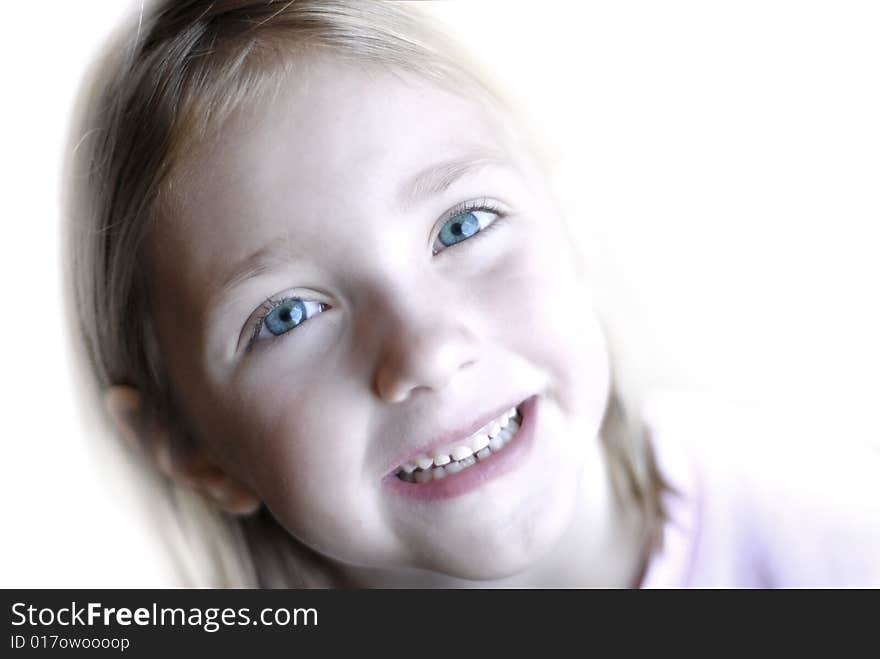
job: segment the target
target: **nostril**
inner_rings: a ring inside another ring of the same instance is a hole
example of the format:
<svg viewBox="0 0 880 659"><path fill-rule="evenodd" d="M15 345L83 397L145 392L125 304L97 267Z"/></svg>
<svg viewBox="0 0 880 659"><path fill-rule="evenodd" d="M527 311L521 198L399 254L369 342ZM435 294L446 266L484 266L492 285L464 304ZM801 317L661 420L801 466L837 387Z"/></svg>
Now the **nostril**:
<svg viewBox="0 0 880 659"><path fill-rule="evenodd" d="M380 398L389 402L400 402L403 398L403 389L398 378L394 378L392 374L386 369L382 369L377 375L375 379L375 391Z"/></svg>
<svg viewBox="0 0 880 659"><path fill-rule="evenodd" d="M438 392L448 386L460 371L478 364L480 360L479 342L474 335L463 328L439 324L425 327L421 331L398 337L389 342L378 363L374 379L374 390L381 399L390 402L402 402L417 390Z"/></svg>

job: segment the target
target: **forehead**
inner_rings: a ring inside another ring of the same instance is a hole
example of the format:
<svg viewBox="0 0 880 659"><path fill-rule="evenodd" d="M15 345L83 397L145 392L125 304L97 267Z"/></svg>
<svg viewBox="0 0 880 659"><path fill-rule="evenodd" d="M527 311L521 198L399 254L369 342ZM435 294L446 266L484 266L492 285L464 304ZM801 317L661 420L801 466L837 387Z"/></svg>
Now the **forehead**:
<svg viewBox="0 0 880 659"><path fill-rule="evenodd" d="M212 143L195 149L186 161L174 200L188 210L187 203L204 204L217 188L251 197L265 193L268 188L280 180L286 185L302 182L299 187L310 188L313 182L356 182L360 179L376 184L376 173L393 167L399 170L422 165L433 156L438 161L473 146L499 147L513 138L509 117L487 102L479 90L462 88L457 94L410 74L326 57L306 60L283 80L276 96L243 106Z"/></svg>
<svg viewBox="0 0 880 659"><path fill-rule="evenodd" d="M258 249L270 237L289 229L292 244L313 245L327 228L327 214L350 217L388 205L403 180L433 164L464 156L509 153L513 159L514 132L508 116L488 103L474 90L454 93L411 75L327 58L309 62L288 74L275 97L246 107L227 124L216 141L193 152L183 176L179 177L166 214L153 237L153 260L179 283L211 280L229 264ZM324 215L322 222L308 222Z"/></svg>

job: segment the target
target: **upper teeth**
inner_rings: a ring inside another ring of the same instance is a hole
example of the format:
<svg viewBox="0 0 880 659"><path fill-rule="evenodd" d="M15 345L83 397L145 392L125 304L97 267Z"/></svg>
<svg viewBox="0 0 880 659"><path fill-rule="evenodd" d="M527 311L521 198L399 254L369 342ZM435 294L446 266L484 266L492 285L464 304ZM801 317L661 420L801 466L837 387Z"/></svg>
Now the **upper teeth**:
<svg viewBox="0 0 880 659"><path fill-rule="evenodd" d="M509 420L518 414L514 406L488 423L471 436L455 445L435 451L430 455L424 454L419 455L399 468L408 474L418 469L425 470L435 466L442 466L454 461L462 460L480 451L490 445L491 441L509 424Z"/></svg>

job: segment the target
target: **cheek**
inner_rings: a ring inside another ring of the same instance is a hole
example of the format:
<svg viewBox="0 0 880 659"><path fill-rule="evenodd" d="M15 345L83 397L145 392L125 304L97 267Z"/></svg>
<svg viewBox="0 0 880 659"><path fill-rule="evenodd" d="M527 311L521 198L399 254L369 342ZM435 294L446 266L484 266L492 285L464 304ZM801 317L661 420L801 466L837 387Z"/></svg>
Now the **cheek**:
<svg viewBox="0 0 880 659"><path fill-rule="evenodd" d="M258 484L292 480L292 476L311 473L320 474L330 470L352 452L343 450L345 443L343 438L350 433L347 421L349 417L339 411L346 406L340 398L343 392L338 392L327 378L314 373L309 379L302 375L294 376L294 369L284 369L285 353L283 346L271 357L272 366L270 370L252 369L250 376L237 381L232 389L240 394L236 401L231 401L236 416L247 420L248 426L241 440L246 453L242 457L251 465Z"/></svg>
<svg viewBox="0 0 880 659"><path fill-rule="evenodd" d="M364 424L356 402L329 374L291 385L289 376L283 371L284 352L281 348L272 359L275 375L249 378L236 383L236 390L244 393L236 405L236 416L247 419L249 428L237 438L241 445L241 464L247 466L250 482L270 510L288 530L306 544L327 555L336 556L340 547L356 546L356 537L373 521L370 517L372 509L364 499L370 494L364 483L367 445L364 441Z"/></svg>
<svg viewBox="0 0 880 659"><path fill-rule="evenodd" d="M607 347L592 304L591 293L578 277L572 253L568 246L549 235L545 240L523 241L485 277L487 289L481 297L485 300L492 300L493 332L505 348L516 354L524 356L535 365L549 371L560 403L570 412L586 409L593 415L594 410L603 408L610 378Z"/></svg>

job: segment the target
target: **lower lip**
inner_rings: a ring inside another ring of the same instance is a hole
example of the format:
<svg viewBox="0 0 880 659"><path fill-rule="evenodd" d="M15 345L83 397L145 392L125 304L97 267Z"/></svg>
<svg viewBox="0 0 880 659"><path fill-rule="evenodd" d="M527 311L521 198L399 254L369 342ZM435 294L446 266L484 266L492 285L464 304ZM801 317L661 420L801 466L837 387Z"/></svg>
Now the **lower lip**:
<svg viewBox="0 0 880 659"><path fill-rule="evenodd" d="M484 484L518 467L526 458L533 444L538 412L538 396L532 396L518 407L522 419L522 423L516 435L498 452L468 468L439 480L433 480L427 483L410 483L402 480L394 474L389 474L384 480L387 487L396 492L412 499L427 501L441 500L460 496L472 491Z"/></svg>

